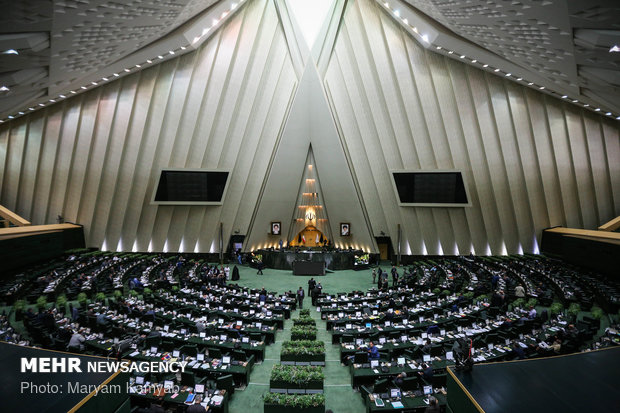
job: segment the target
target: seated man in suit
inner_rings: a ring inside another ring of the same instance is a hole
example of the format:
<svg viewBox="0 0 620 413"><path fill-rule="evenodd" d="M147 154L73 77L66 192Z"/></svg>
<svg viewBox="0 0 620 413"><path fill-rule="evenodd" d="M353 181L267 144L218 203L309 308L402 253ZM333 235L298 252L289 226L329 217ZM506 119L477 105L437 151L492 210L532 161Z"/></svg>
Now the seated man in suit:
<svg viewBox="0 0 620 413"><path fill-rule="evenodd" d="M433 369L431 365L423 362L422 367L423 371L417 373L422 376L421 377L427 381L430 381L433 377L434 373Z"/></svg>

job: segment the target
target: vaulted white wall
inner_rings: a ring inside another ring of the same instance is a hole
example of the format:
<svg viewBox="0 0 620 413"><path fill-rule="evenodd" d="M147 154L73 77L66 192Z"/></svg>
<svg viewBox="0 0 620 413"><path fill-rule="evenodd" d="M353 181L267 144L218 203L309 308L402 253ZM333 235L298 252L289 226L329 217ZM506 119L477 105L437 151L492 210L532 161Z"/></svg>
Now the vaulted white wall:
<svg viewBox="0 0 620 413"><path fill-rule="evenodd" d="M36 223L53 223L59 213L67 220L85 225L87 244L112 250L195 251L203 252L218 249L218 224L224 222L224 234L247 230L269 160L297 81L274 5L271 0L253 0L198 50L129 76L0 126L0 203ZM230 185L223 205L215 207L191 206L155 206L149 204L161 167L219 168L232 170Z"/></svg>
<svg viewBox="0 0 620 413"><path fill-rule="evenodd" d="M396 242L398 223L403 227L403 253L422 254L512 253L537 251L542 228L558 225L585 228L594 228L620 213L620 132L618 123L427 50L418 44L371 0L351 0L348 6L325 77L325 85L370 218L374 235L384 231ZM399 207L391 182L390 171L397 169L458 169L464 172L473 206L468 208L421 208Z"/></svg>
<svg viewBox="0 0 620 413"><path fill-rule="evenodd" d="M324 154L313 144L323 188L340 185L329 163L319 164L338 155L340 166L352 180L347 200L357 202L355 217L328 192L333 232L340 221L351 221L354 229L365 228L366 238L387 232L396 243L396 225L403 226L403 254L504 253L536 251L541 229L553 225L593 228L620 213L620 129L618 123L422 48L371 0L348 0L343 22L329 25L331 36L339 26L334 51L322 50L318 66L342 151ZM298 75L289 54L298 52L279 24L274 0L252 0L198 50L0 125L0 203L35 223L53 223L59 213L68 220L85 225L87 244L112 250L201 251L217 250L217 225L223 221L225 241L236 230L250 235L256 247L278 242L267 235L270 221L290 219L300 180L296 178L291 202L277 202L279 177L286 181L286 167L271 183L269 172L275 165L278 143L286 129L285 121L297 91ZM394 169L460 169L464 174L473 206L469 208L399 208L389 174ZM233 173L223 206L150 206L153 188L162 167L229 169ZM301 160L292 175L301 175L308 146L304 141ZM278 205L281 210L261 209L259 204Z"/></svg>

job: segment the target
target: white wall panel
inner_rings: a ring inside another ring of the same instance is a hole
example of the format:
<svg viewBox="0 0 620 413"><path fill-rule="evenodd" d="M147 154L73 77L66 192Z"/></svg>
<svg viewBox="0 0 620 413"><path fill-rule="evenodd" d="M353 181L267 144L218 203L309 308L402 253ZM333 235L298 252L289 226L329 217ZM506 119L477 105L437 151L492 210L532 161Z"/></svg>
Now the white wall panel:
<svg viewBox="0 0 620 413"><path fill-rule="evenodd" d="M332 108L342 128L342 136L353 163L366 209L372 220L388 222L389 234L395 242L397 223L403 226L404 246L409 245L413 254L468 252L499 254L536 251L542 228L554 225L563 225L592 228L620 213L617 201L619 184L618 123L614 121L556 99L423 48L371 0L354 0L349 3L325 78ZM389 173L393 169L420 169L461 169L468 185L472 208L398 208ZM374 236L378 236L379 229L373 225Z"/></svg>
<svg viewBox="0 0 620 413"><path fill-rule="evenodd" d="M197 50L101 86L52 106L0 126L0 202L37 223L53 223L59 213L68 220L84 224L88 245L110 249L209 251L217 242L219 222L224 222L226 239L234 229L247 230L265 172L297 82L273 2L269 0L258 0L249 3ZM231 170L231 186L223 205L214 207L149 205L162 167L219 168Z"/></svg>

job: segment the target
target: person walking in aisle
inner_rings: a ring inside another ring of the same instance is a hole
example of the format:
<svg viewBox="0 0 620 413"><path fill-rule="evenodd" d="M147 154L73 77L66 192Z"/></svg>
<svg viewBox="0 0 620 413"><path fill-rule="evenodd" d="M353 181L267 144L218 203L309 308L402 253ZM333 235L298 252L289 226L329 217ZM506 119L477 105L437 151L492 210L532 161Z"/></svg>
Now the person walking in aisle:
<svg viewBox="0 0 620 413"><path fill-rule="evenodd" d="M303 290L301 286L300 286L297 292L297 297L299 308L299 309L303 309L304 290Z"/></svg>

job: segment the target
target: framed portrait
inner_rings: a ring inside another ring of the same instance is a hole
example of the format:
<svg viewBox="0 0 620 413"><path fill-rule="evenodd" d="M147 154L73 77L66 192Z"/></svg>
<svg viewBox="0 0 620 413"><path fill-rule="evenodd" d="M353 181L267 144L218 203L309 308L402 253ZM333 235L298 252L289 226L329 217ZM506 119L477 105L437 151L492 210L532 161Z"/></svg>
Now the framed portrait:
<svg viewBox="0 0 620 413"><path fill-rule="evenodd" d="M350 223L340 223L340 235L343 236L350 236Z"/></svg>
<svg viewBox="0 0 620 413"><path fill-rule="evenodd" d="M281 235L281 222L271 222L271 234L274 235Z"/></svg>

